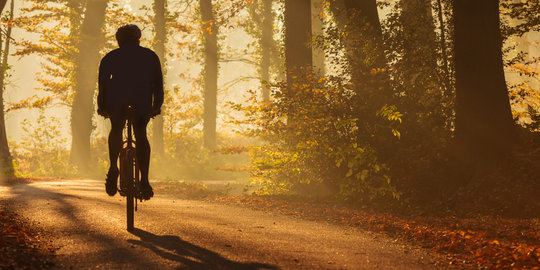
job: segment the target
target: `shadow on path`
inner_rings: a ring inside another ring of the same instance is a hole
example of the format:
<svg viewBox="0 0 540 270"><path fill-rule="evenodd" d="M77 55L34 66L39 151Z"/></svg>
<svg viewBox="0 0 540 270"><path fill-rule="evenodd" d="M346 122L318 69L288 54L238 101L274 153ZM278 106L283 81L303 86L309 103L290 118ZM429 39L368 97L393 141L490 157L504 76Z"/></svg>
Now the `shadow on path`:
<svg viewBox="0 0 540 270"><path fill-rule="evenodd" d="M136 254L124 245L122 241L115 237L104 233L96 229L96 224L89 223L83 218L86 214L85 209L70 202L69 199L85 200L89 202L102 202L110 206L118 204L95 198L79 196L57 192L25 184L10 186L10 191L14 196L5 200L0 201L9 207L16 208L25 209L34 205L30 202L41 204L48 205L50 200L51 205L47 207L58 221L69 222L77 225L70 225L66 227L45 227L46 233L51 237L55 237L73 239L76 237L77 241L83 241L82 246L70 251L57 261L59 268L65 268L74 269L96 265L107 268L113 268L119 265L127 265L134 264L143 269L151 269L157 267L151 263L153 262L147 261ZM99 250L87 251L94 245L100 246ZM63 246L57 246L57 248L67 248ZM72 248L70 243L68 247Z"/></svg>
<svg viewBox="0 0 540 270"><path fill-rule="evenodd" d="M180 237L172 235L165 235L159 236L143 230L135 228L132 234L139 237L141 240L126 240L129 242L149 249L158 255L165 259L183 263L178 269L280 269L273 265L252 262L246 263L234 262L223 257L217 253L190 243L181 239Z"/></svg>

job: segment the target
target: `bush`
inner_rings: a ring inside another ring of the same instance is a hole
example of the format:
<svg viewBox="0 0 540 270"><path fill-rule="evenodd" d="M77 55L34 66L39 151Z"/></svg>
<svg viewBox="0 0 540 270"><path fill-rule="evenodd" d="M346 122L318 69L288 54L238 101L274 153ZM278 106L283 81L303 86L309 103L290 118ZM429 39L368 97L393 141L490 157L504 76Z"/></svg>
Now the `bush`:
<svg viewBox="0 0 540 270"><path fill-rule="evenodd" d="M372 122L362 122L358 117L357 108L358 97L344 85L338 77L320 78L311 73L305 73L302 77L298 77L295 84L289 88L284 84L273 85L273 101L266 103L257 102L254 93L248 105L233 104L233 108L245 112L246 119L237 121L237 124L245 124L245 134L263 139L267 144L253 147L251 152L254 169L253 174L254 184L259 185L259 193L289 193L313 196L334 196L351 201L364 202L383 197L398 198L399 194L391 184L387 167L378 160L372 139L362 140L358 138L370 138L385 131L392 131L399 136L394 124L399 123L401 114L392 106L385 106L365 119L376 119Z"/></svg>
<svg viewBox="0 0 540 270"><path fill-rule="evenodd" d="M20 177L46 177L50 176L67 177L71 177L76 176L78 172L77 168L71 165L69 159L69 152L66 147L68 143L67 138L61 135L60 127L61 123L59 119L54 117L46 118L42 109L36 123L31 123L25 119L22 124L23 131L26 132L21 143L11 142L12 152L16 166L16 175Z"/></svg>

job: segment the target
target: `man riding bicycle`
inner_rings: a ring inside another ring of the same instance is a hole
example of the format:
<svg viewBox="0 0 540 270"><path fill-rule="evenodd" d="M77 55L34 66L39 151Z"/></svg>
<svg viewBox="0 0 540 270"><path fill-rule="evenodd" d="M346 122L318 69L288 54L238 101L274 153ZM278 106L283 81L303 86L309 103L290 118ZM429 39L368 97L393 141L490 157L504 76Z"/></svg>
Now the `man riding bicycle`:
<svg viewBox="0 0 540 270"><path fill-rule="evenodd" d="M106 177L106 192L113 197L117 191L117 180L119 173L117 162L119 154L123 144L122 139L122 133L126 120L125 108L130 105L134 110L135 116L133 125L135 137L137 141L137 148L136 155L141 174L141 182L140 191L143 199L150 199L153 195L153 190L149 183L148 177L150 158L150 145L147 138L146 129L148 123L151 118L161 113L161 107L164 99L162 73L159 58L152 50L139 46L141 34L140 30L136 25L128 24L119 28L116 33L116 37L119 47L106 55L100 62L99 73L98 114L111 120L111 129L108 140L109 148L110 167Z"/></svg>

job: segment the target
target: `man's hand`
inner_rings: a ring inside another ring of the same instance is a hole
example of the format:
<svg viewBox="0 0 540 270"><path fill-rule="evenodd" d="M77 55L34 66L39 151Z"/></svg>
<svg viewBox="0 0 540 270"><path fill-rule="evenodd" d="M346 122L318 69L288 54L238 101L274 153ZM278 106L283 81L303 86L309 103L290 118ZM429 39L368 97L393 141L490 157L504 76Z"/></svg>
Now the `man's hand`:
<svg viewBox="0 0 540 270"><path fill-rule="evenodd" d="M110 116L110 112L107 110L102 108L98 108L97 113L105 118L109 118Z"/></svg>
<svg viewBox="0 0 540 270"><path fill-rule="evenodd" d="M151 114L150 117L153 118L158 115L161 114L161 109L159 108L152 108Z"/></svg>

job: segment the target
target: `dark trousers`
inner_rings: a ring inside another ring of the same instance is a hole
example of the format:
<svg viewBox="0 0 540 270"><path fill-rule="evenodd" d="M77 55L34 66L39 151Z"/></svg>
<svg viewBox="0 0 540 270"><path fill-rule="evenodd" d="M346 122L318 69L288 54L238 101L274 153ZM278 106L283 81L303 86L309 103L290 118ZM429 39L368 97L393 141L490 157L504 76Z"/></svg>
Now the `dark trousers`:
<svg viewBox="0 0 540 270"><path fill-rule="evenodd" d="M141 175L141 182L145 182L148 183L148 177L150 158L150 145L147 137L146 128L149 121L149 117L143 116L137 116L133 124L133 132L135 136L136 144L136 151L137 161ZM122 132L125 126L126 118L122 116L113 115L110 117L111 123L111 129L108 140L109 144L109 155L111 168L117 168L117 165L119 153L122 148Z"/></svg>

